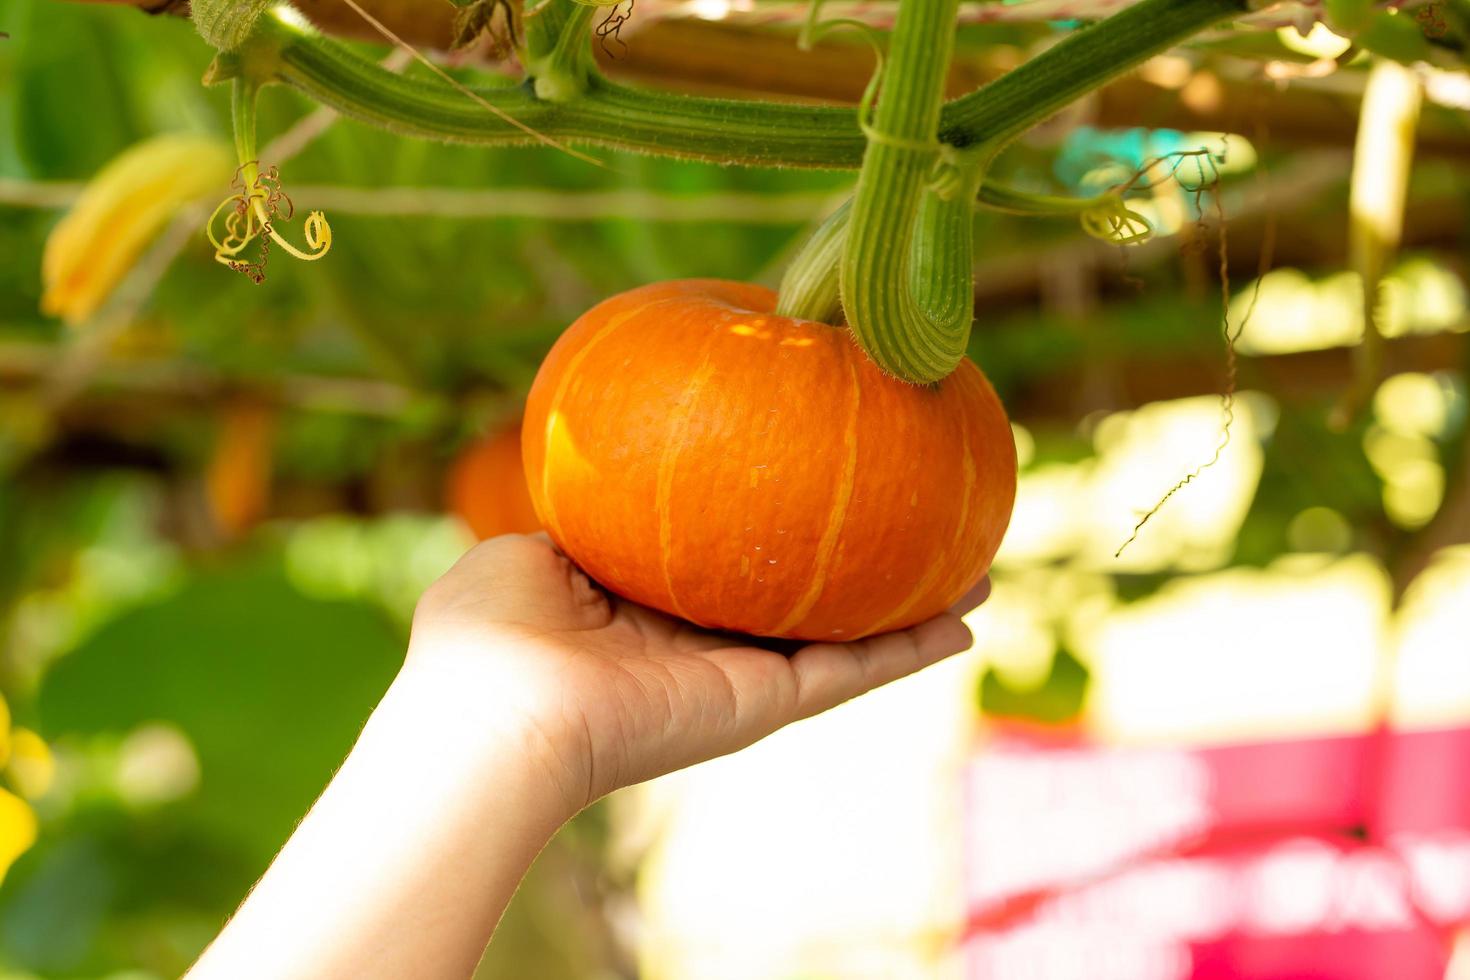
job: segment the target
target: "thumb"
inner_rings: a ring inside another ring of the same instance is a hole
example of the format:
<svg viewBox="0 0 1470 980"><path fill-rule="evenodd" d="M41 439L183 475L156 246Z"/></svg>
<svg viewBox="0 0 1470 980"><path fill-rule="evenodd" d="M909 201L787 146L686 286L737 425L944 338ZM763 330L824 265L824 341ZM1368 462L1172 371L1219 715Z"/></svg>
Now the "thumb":
<svg viewBox="0 0 1470 980"><path fill-rule="evenodd" d="M544 534L530 535L505 535L484 541L469 550L426 594L420 605L423 615L439 614L456 619L467 616L480 621L525 626L544 631L578 631L606 626L612 613L607 599L571 561L558 551Z"/></svg>

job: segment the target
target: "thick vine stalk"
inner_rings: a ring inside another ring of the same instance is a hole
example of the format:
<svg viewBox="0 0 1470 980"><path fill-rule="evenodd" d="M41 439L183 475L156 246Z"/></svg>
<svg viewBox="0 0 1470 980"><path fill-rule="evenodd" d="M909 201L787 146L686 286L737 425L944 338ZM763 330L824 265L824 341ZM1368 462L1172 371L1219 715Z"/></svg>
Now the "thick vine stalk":
<svg viewBox="0 0 1470 980"><path fill-rule="evenodd" d="M867 144L850 109L758 101L689 97L634 88L611 82L589 66L585 87L577 95L554 102L529 87L476 88L477 95L534 131L565 141L731 164L849 169L860 166ZM1046 118L1073 99L1131 69L1147 58L1247 8L1247 0L1145 0L1068 38L994 82L943 107L939 124L940 139L954 146L999 145ZM287 7L271 6L250 23L256 58L269 61L273 78L348 116L404 135L484 145L523 145L536 140L446 85L401 78L342 45L324 38ZM226 78L248 44L223 57L216 78ZM214 17L213 9L229 0L194 0L195 16Z"/></svg>
<svg viewBox="0 0 1470 980"><path fill-rule="evenodd" d="M864 126L868 143L851 210L846 242L839 268L840 293L847 322L863 348L885 371L915 383L936 382L952 372L964 355L973 318L972 211L983 170L994 152L986 145L963 154L941 146L936 138L953 40L958 0L903 0L895 26L880 96L872 122Z"/></svg>

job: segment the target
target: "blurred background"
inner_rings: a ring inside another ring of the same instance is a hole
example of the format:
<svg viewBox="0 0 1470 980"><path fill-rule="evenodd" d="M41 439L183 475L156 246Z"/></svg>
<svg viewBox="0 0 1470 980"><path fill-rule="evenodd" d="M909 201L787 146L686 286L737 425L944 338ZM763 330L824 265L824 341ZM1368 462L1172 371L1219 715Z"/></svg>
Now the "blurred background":
<svg viewBox="0 0 1470 980"><path fill-rule="evenodd" d="M1324 5L1274 5L1245 28L1214 31L1085 99L1005 153L995 177L1027 191L1079 196L1124 181L1157 155L1209 148L1211 165L1150 174L1133 205L1157 230L1151 241L1123 247L1087 237L1074 219L976 212L978 320L971 349L1010 409L1022 469L1017 507L969 653L719 761L616 795L575 819L537 863L480 969L482 978L921 978L1470 977L1470 602L1470 431L1467 427L1470 78L1463 65L1470 6L1449 0L1371 9L1351 45L1319 22ZM400 139L332 116L282 88L263 94L260 139L298 208L326 210L335 236L330 256L307 265L274 253L260 285L215 264L201 229L232 173L226 93L199 84L211 54L176 8L150 17L126 5L4 0L0 44L0 686L8 709L0 717L0 977L175 977L210 939L331 774L398 665L415 599L477 536L529 527L513 427L539 360L563 327L600 298L648 281L695 275L772 282L808 230L842 200L852 174L732 169L599 151L605 170L550 150L457 148ZM795 47L804 5L764 0L641 0L601 62L615 78L689 92L855 103L872 68L861 42ZM951 85L957 95L1010 68L1113 3L965 4ZM425 49L448 47L450 5L381 0L369 7ZM378 56L395 57L334 0L311 0L307 14ZM479 46L444 58L462 78L515 77ZM842 10L884 25L891 2Z"/></svg>

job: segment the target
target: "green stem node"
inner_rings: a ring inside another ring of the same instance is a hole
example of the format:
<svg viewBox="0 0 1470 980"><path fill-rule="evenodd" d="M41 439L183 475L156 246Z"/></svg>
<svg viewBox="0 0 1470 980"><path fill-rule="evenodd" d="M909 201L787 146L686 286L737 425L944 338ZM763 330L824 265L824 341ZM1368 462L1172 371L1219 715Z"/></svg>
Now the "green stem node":
<svg viewBox="0 0 1470 980"><path fill-rule="evenodd" d="M547 0L526 22L526 43L521 55L521 61L538 99L555 103L567 102L585 94L594 71L589 42L590 26L597 7L579 0Z"/></svg>

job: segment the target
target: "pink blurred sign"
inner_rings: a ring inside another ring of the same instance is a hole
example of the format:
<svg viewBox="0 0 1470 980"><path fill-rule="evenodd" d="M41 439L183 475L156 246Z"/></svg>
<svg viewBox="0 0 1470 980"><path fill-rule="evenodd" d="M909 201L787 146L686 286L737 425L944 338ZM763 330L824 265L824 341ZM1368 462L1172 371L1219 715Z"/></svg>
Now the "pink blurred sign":
<svg viewBox="0 0 1470 980"><path fill-rule="evenodd" d="M1325 980L1438 980L1445 975L1453 929L1470 920L1470 728L1401 731L1196 748L1126 748L1090 743L1079 735L1017 728L1001 732L966 768L966 964L971 980L1187 980L1321 978Z"/></svg>

